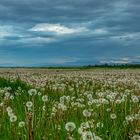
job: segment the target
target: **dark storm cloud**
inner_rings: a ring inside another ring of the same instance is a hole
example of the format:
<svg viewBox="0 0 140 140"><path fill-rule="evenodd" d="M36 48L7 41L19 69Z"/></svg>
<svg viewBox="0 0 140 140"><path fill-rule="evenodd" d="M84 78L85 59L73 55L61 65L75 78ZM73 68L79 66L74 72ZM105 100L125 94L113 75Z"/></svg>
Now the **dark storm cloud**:
<svg viewBox="0 0 140 140"><path fill-rule="evenodd" d="M119 1L113 0L85 0L54 0L56 1L48 0L16 0L10 1L12 0L4 0L0 2L0 18L2 23L19 23L21 22L26 24L30 27L37 23L45 23L43 22L56 23L68 24L75 23L80 24L82 21L82 23L86 23L91 22L90 28L91 26L92 30L94 28L103 28L101 27L109 28L109 30L120 31L118 32L125 31L131 31L131 32L140 30L139 28L140 16L138 13L140 12L140 8L139 7L140 3L139 1L127 0L122 0L124 1L118 0Z"/></svg>
<svg viewBox="0 0 140 140"><path fill-rule="evenodd" d="M106 10L107 9L111 8L109 0L108 1L104 1L86 0L76 0L78 1L70 0L59 0L55 1L49 0L17 0L9 1L11 0L6 0L1 2L0 3L1 7L0 14L1 19L6 19L11 21L15 20L18 21L22 21L27 22L24 20L27 20L31 22L54 21L58 22L58 20L75 20L73 21L88 19L86 20L90 20L89 18L93 17L97 17L101 14L103 14ZM5 12L9 14L4 14Z"/></svg>
<svg viewBox="0 0 140 140"><path fill-rule="evenodd" d="M3 50L1 56L1 61L4 60L0 64L19 64L20 62L24 64L32 64L32 62L38 58L38 64L40 63L45 64L45 60L49 60L48 64L56 64L55 61L59 64L78 65L85 65L91 63L95 63L104 62L107 60L111 59L110 62L124 62L119 58L129 58L132 62L135 55L139 57L140 51L139 47L140 45L140 2L139 0L70 0L0 0L0 51ZM9 58L14 58L10 61L8 62ZM127 61L124 59L125 63ZM140 60L138 58L137 62ZM26 52L27 54L23 53Z"/></svg>

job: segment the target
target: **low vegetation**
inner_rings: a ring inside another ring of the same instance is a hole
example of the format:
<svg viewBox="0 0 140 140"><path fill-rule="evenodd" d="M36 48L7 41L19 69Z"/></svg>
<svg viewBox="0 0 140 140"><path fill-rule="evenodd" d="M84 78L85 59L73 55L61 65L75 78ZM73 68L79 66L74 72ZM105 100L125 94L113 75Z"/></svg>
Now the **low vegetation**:
<svg viewBox="0 0 140 140"><path fill-rule="evenodd" d="M76 71L66 71L42 72L44 73L30 71L23 74L19 73L18 77L14 74L9 75L3 74L0 79L0 139L3 140L128 140L130 139L135 140L140 139L140 74L139 70L103 70L83 71L82 70Z"/></svg>

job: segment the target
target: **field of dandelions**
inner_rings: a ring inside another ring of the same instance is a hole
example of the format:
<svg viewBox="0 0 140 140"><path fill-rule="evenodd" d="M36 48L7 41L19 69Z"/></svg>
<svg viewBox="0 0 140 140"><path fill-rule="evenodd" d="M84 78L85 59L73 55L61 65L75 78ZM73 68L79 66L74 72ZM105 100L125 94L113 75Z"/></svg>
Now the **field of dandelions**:
<svg viewBox="0 0 140 140"><path fill-rule="evenodd" d="M0 140L140 140L140 69L131 70L127 69L124 70L96 69L94 70L34 70L18 71L12 72L7 70L7 72L3 71L0 74Z"/></svg>

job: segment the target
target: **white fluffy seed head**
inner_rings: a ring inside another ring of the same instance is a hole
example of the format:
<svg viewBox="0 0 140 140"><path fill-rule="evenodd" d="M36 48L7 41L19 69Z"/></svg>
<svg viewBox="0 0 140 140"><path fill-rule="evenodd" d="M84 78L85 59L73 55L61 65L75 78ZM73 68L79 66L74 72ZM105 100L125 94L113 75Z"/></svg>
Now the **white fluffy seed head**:
<svg viewBox="0 0 140 140"><path fill-rule="evenodd" d="M116 114L112 114L110 115L111 119L116 119L117 118Z"/></svg>
<svg viewBox="0 0 140 140"><path fill-rule="evenodd" d="M33 103L30 101L29 100L26 104L27 107L30 108L32 107Z"/></svg>
<svg viewBox="0 0 140 140"><path fill-rule="evenodd" d="M13 112L8 112L8 116L10 117L15 115L14 114Z"/></svg>
<svg viewBox="0 0 140 140"><path fill-rule="evenodd" d="M103 126L104 126L102 122L99 122L95 125L99 128L103 128Z"/></svg>
<svg viewBox="0 0 140 140"><path fill-rule="evenodd" d="M9 105L6 109L7 112L12 112L12 109Z"/></svg>
<svg viewBox="0 0 140 140"><path fill-rule="evenodd" d="M83 109L83 115L86 117L90 117L91 116L91 112L89 110L85 109L84 111Z"/></svg>
<svg viewBox="0 0 140 140"><path fill-rule="evenodd" d="M73 131L76 127L76 125L72 122L68 122L67 124L66 122L65 129L68 131Z"/></svg>
<svg viewBox="0 0 140 140"><path fill-rule="evenodd" d="M31 89L28 91L29 95L33 96L31 95L36 95L37 94L37 90L35 89Z"/></svg>
<svg viewBox="0 0 140 140"><path fill-rule="evenodd" d="M1 108L4 104L3 101L2 103L0 103Z"/></svg>
<svg viewBox="0 0 140 140"><path fill-rule="evenodd" d="M42 96L42 100L43 102L47 102L48 101L48 97L49 96L46 95Z"/></svg>
<svg viewBox="0 0 140 140"><path fill-rule="evenodd" d="M20 121L22 122L19 122L19 127L24 127L25 126L25 122L24 121Z"/></svg>
<svg viewBox="0 0 140 140"><path fill-rule="evenodd" d="M5 94L5 98L6 96L8 98L10 95L9 91L8 93L7 91Z"/></svg>
<svg viewBox="0 0 140 140"><path fill-rule="evenodd" d="M87 131L82 133L83 140L94 140L95 136L95 134L94 133L90 131Z"/></svg>
<svg viewBox="0 0 140 140"><path fill-rule="evenodd" d="M132 140L140 140L140 136L138 135L134 135L132 138Z"/></svg>
<svg viewBox="0 0 140 140"><path fill-rule="evenodd" d="M14 122L17 121L17 116L13 115L10 117L10 122Z"/></svg>

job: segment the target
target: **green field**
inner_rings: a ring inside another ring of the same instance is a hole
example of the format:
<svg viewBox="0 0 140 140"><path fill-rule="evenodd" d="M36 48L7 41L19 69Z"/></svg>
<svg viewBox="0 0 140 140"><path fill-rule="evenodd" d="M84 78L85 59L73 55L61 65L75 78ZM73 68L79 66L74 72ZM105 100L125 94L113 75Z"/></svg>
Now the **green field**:
<svg viewBox="0 0 140 140"><path fill-rule="evenodd" d="M31 69L1 69L0 74L0 140L131 140L140 140L140 69L126 69L122 70L110 69L78 70L51 70L37 69L39 70Z"/></svg>

